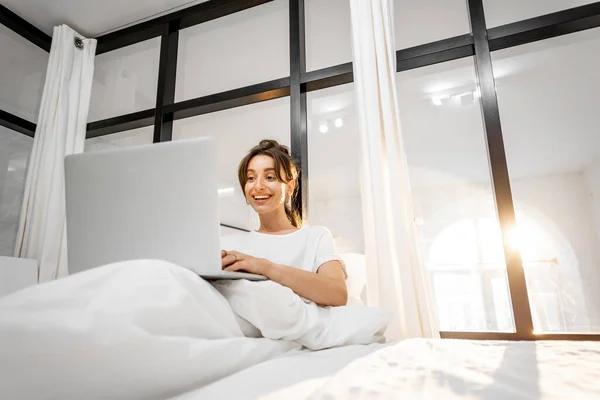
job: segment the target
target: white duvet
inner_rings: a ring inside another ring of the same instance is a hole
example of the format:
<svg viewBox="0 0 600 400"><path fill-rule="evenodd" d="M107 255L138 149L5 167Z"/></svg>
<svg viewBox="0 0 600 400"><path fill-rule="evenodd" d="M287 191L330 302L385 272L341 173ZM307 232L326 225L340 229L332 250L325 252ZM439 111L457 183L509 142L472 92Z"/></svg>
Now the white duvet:
<svg viewBox="0 0 600 400"><path fill-rule="evenodd" d="M186 269L161 261L140 260L101 267L49 283L33 287L0 299L0 398L20 399L165 398L197 388L258 363L307 347L313 349L373 342L385 327L388 317L380 311L363 307L322 308L304 301L288 289L271 282L234 281L217 285L219 290Z"/></svg>

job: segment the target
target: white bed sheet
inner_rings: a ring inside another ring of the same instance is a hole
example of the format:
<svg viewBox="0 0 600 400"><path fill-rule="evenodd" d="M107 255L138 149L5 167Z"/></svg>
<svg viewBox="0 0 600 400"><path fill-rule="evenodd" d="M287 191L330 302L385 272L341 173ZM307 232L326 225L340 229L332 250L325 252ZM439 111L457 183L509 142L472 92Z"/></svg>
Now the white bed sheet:
<svg viewBox="0 0 600 400"><path fill-rule="evenodd" d="M261 400L314 400L318 399L337 400L367 399L390 400L404 399L485 400L549 400L560 399L575 400L600 399L600 342L548 341L530 342L482 341L434 339L409 339L356 360L333 376L305 381L262 397Z"/></svg>
<svg viewBox="0 0 600 400"><path fill-rule="evenodd" d="M387 400L408 399L480 400L531 399L541 400L560 399L584 400L600 399L600 342L575 342L559 341L525 342L413 339L384 345L353 346L286 356L261 363L204 387L177 397L176 400L248 400L252 399L271 400L314 400L318 399L341 400L370 398Z"/></svg>
<svg viewBox="0 0 600 400"><path fill-rule="evenodd" d="M331 376L341 370L353 361L393 344L393 343L385 344L356 345L318 351L303 351L261 363L201 388L175 397L171 400L249 400L258 398L299 383Z"/></svg>

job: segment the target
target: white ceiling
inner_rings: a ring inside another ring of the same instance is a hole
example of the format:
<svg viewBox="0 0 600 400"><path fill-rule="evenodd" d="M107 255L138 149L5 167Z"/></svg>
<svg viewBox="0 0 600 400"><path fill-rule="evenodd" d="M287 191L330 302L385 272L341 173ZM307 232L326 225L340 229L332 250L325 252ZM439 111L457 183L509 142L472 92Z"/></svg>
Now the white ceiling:
<svg viewBox="0 0 600 400"><path fill-rule="evenodd" d="M209 0L99 0L3 0L2 4L45 32L51 35L53 26L66 23L83 35L92 37L157 16ZM396 43L399 49L469 32L468 15L465 0L394 0L396 33ZM323 39L332 43L342 43L341 49L337 46L331 48L333 55L307 54L309 71L314 63L316 67L320 58L344 59L348 57L350 49L344 41L339 39L349 36L350 30L349 5L348 0L306 0L307 36L307 44ZM484 0L487 22L490 27L595 2L592 0ZM342 26L332 27L330 22L335 19L344 20Z"/></svg>
<svg viewBox="0 0 600 400"><path fill-rule="evenodd" d="M195 4L201 3L208 0L105 0L101 1L93 0L3 0L3 5L40 29L51 35L53 26L61 24L67 24L80 33L88 37L94 37L112 30L180 9Z"/></svg>

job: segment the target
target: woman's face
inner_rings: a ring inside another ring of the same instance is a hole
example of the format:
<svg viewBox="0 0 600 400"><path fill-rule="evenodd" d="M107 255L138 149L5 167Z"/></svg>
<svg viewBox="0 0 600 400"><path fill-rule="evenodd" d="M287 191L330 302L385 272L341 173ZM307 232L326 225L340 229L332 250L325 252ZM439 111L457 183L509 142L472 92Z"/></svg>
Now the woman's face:
<svg viewBox="0 0 600 400"><path fill-rule="evenodd" d="M252 158L248 164L247 175L247 179L245 187L245 195L248 202L258 214L262 214L269 213L285 205L286 196L288 189L288 185L278 180L277 174L275 172L275 164L273 158L265 155L259 155Z"/></svg>

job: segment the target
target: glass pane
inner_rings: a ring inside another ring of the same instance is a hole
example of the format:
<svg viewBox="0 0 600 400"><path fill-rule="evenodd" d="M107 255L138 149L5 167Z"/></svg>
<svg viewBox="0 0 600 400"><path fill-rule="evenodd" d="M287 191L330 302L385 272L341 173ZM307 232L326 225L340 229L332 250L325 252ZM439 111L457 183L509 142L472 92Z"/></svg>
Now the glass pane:
<svg viewBox="0 0 600 400"><path fill-rule="evenodd" d="M306 70L311 71L352 61L352 48L350 6L348 0L305 0L305 26Z"/></svg>
<svg viewBox="0 0 600 400"><path fill-rule="evenodd" d="M287 1L277 0L269 3L185 29L180 32L176 90L176 101L185 100L289 76L289 49L288 8Z"/></svg>
<svg viewBox="0 0 600 400"><path fill-rule="evenodd" d="M364 244L362 216L362 207L358 167L360 146L358 126L354 101L353 83L307 93L308 121L309 192L309 221L311 225L324 225L330 229L334 237L340 253L355 253L364 254Z"/></svg>
<svg viewBox="0 0 600 400"><path fill-rule="evenodd" d="M565 332L600 331L600 167L600 139L598 128L600 124L596 96L600 91L600 59L593 55L600 54L600 29L595 29L492 53L497 86L498 100L518 226L513 233L512 243L522 254L536 331Z"/></svg>
<svg viewBox="0 0 600 400"><path fill-rule="evenodd" d="M49 55L43 50L28 41L4 26L0 24L0 48L2 52L0 59L0 109L33 122L37 121Z"/></svg>
<svg viewBox="0 0 600 400"><path fill-rule="evenodd" d="M14 248L20 215L26 176L29 158L33 144L33 139L27 136L0 126L0 256L12 256Z"/></svg>
<svg viewBox="0 0 600 400"><path fill-rule="evenodd" d="M440 331L484 331L489 329L486 323L486 316L482 301L483 295L481 282L477 273L471 273L441 272L437 271L431 273L431 285L434 293Z"/></svg>
<svg viewBox="0 0 600 400"><path fill-rule="evenodd" d="M415 222L421 247L422 257L431 275L440 326L441 330L488 331L513 331L514 327L509 297L502 243L493 198L484 133L476 86L475 70L472 57L404 72L397 74L397 86L402 132L408 164L415 211Z"/></svg>
<svg viewBox="0 0 600 400"><path fill-rule="evenodd" d="M394 0L395 45L397 49L405 48L471 32L468 17L465 0L426 0L417 2L408 0ZM306 38L306 63L307 71L315 70L352 61L352 48L350 6L348 0L305 0Z"/></svg>
<svg viewBox="0 0 600 400"><path fill-rule="evenodd" d="M90 152L120 148L148 144L153 143L153 126L145 127L122 132L111 134L89 139L86 139L84 152Z"/></svg>
<svg viewBox="0 0 600 400"><path fill-rule="evenodd" d="M543 15L587 4L593 3L597 0L503 0L483 0L486 22L488 27L493 27Z"/></svg>
<svg viewBox="0 0 600 400"><path fill-rule="evenodd" d="M258 229L258 217L246 203L244 194L239 187L237 169L240 161L252 147L258 144L261 139L274 139L285 145L290 147L290 99L286 97L231 109L175 121L173 129L173 140L182 140L196 137L209 136L213 138L217 147L217 153L219 185L219 210L221 223L248 230Z"/></svg>
<svg viewBox="0 0 600 400"><path fill-rule="evenodd" d="M113 117L155 107L160 53L160 38L155 38L100 55L95 58L95 66L88 121L94 121Z"/></svg>
<svg viewBox="0 0 600 400"><path fill-rule="evenodd" d="M395 41L396 49L401 49L460 35L470 33L469 17L465 0L394 0L394 11Z"/></svg>

